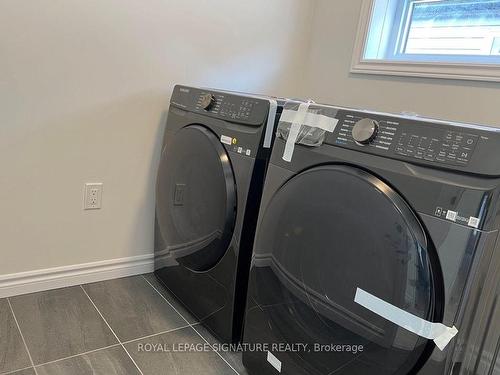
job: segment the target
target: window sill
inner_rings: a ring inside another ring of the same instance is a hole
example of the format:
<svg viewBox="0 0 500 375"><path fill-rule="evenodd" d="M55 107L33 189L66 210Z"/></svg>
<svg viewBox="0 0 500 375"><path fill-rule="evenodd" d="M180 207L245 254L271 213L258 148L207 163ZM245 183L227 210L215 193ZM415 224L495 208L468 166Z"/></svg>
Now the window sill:
<svg viewBox="0 0 500 375"><path fill-rule="evenodd" d="M362 60L360 61L353 61L351 68L351 73L371 74L382 75L419 77L462 80L500 82L500 65L476 64L450 63L438 62L417 62L399 61L377 60Z"/></svg>

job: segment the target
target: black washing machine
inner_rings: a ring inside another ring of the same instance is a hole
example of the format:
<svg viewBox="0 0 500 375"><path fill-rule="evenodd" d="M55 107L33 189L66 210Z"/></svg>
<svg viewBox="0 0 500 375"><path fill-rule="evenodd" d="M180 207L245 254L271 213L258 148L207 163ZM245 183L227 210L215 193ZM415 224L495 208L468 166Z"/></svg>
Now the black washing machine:
<svg viewBox="0 0 500 375"><path fill-rule="evenodd" d="M278 137L275 142L264 189L252 260L245 325L243 362L251 374L391 375L400 374L499 374L500 322L500 247L498 243L500 178L500 129L316 105L312 104L308 111L338 120L333 131L325 133L323 142L315 147L296 144L290 162L283 160L286 141ZM286 137L288 123L281 122L278 131ZM286 106L282 116L291 119Z"/></svg>
<svg viewBox="0 0 500 375"><path fill-rule="evenodd" d="M224 342L235 342L241 339L242 326L251 253L263 184L275 128L281 109L281 102L277 99L183 86L178 85L173 90L165 132L156 189L155 262L155 275L186 307L197 318L217 337Z"/></svg>

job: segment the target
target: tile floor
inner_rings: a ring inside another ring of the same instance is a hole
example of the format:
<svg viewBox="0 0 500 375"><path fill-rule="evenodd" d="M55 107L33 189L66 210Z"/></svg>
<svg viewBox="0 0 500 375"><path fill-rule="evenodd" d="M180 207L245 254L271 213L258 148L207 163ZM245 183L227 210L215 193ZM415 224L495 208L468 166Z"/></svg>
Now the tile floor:
<svg viewBox="0 0 500 375"><path fill-rule="evenodd" d="M152 274L148 274L0 299L0 375L129 375L184 374L188 375L207 374L247 374L241 363L241 355L237 353L208 351L194 352L165 351L174 348L174 344L192 344L217 343L216 339L185 310L160 284ZM150 350L153 346L164 350Z"/></svg>

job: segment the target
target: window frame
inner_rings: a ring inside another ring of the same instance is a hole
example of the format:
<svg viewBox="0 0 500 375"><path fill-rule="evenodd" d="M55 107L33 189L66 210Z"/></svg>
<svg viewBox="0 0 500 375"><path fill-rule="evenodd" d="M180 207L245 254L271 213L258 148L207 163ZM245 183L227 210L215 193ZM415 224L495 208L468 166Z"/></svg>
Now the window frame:
<svg viewBox="0 0 500 375"><path fill-rule="evenodd" d="M350 72L354 73L384 75L435 78L467 80L500 82L500 65L498 55L491 58L497 63L477 63L472 56L448 56L444 62L443 55L412 55L401 53L401 42L407 39L396 35L402 31L406 33L409 27L402 28L400 23L408 21L408 12L412 3L419 2L418 0L406 0L398 6L404 6L403 12L396 12L400 15L393 23L390 39L388 45L391 50L391 59L366 59L364 55L368 34L376 0L362 0L361 8L356 38L353 53ZM412 56L412 61L398 60L403 57ZM471 62L464 62L464 60L471 60Z"/></svg>

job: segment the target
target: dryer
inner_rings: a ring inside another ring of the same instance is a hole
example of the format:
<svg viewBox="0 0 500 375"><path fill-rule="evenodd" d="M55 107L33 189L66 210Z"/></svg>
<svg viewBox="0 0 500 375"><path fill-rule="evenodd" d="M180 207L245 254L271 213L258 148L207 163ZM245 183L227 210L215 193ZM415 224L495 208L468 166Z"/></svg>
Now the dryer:
<svg viewBox="0 0 500 375"><path fill-rule="evenodd" d="M251 253L261 194L276 122L281 110L280 99L178 85L174 88L171 98L158 173L156 191L155 247L155 275L179 300L182 304L218 338L225 342L238 342L241 337L242 326Z"/></svg>
<svg viewBox="0 0 500 375"><path fill-rule="evenodd" d="M243 355L243 361L250 374L339 375L372 374L383 375L406 374L499 374L500 322L499 294L500 272L500 250L498 242L500 199L500 129L311 104L306 113L294 117L286 105L279 128L280 137L275 142L264 189L251 266L244 339L249 349ZM294 118L305 119L312 112L335 120L335 128L318 138L307 140L317 129L300 123L305 145L296 144L290 161L286 161L287 140Z"/></svg>

